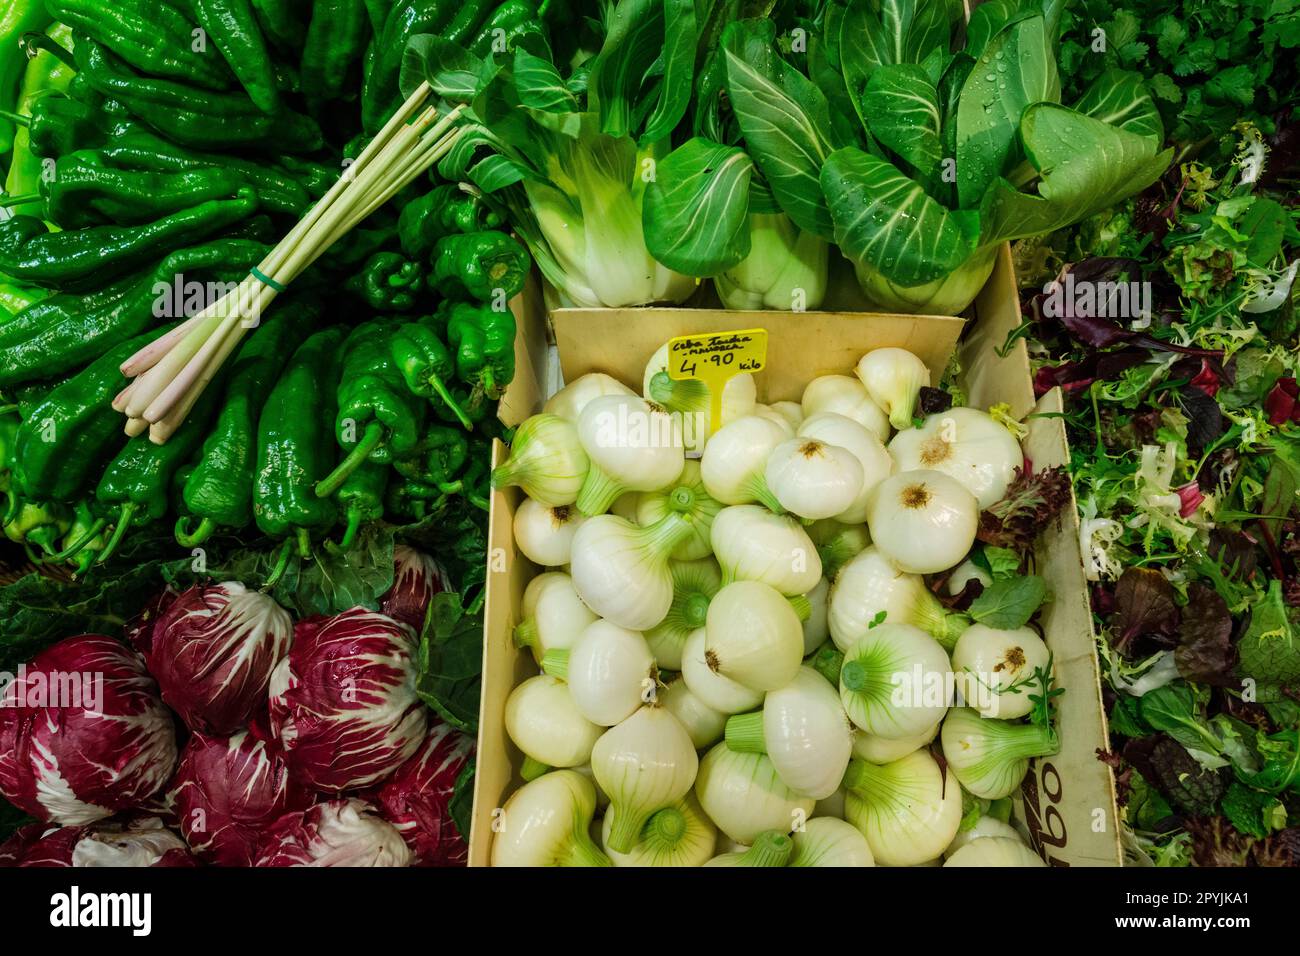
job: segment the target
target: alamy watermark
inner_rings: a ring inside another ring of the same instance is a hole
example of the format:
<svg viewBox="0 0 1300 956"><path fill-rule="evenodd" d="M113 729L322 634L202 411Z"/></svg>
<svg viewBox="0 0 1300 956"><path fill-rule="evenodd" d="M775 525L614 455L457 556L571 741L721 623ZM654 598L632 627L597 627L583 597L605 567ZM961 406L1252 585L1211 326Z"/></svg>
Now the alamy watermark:
<svg viewBox="0 0 1300 956"><path fill-rule="evenodd" d="M1054 280L1044 286L1043 314L1051 318L1061 318L1068 315L1078 315L1102 318L1137 320L1144 324L1151 322L1152 283L1145 281L1130 281L1126 282L1077 280L1073 273L1067 272L1062 279Z"/></svg>
<svg viewBox="0 0 1300 956"><path fill-rule="evenodd" d="M20 664L16 673L0 671L0 708L79 708L93 714L102 714L104 675L97 672L75 672L38 670L28 671L26 664ZM13 684L13 694L8 692Z"/></svg>

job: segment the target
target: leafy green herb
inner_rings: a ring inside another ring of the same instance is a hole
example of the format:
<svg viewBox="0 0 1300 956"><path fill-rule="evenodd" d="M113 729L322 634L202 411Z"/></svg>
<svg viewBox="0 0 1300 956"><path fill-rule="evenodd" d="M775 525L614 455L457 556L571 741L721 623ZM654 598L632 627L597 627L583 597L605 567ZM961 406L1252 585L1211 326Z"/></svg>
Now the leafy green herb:
<svg viewBox="0 0 1300 956"><path fill-rule="evenodd" d="M1020 576L995 581L972 601L968 614L975 620L989 627L1010 630L1024 626L1043 603L1047 595L1046 582L1037 575Z"/></svg>

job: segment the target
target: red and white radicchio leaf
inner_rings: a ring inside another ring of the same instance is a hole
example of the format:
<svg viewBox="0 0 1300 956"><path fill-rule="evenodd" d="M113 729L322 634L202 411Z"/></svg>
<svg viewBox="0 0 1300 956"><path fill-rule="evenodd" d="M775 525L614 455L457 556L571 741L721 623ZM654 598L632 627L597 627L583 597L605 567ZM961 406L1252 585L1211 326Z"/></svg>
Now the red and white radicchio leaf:
<svg viewBox="0 0 1300 956"><path fill-rule="evenodd" d="M254 866L262 867L404 867L410 864L412 854L395 828L377 815L369 804L359 799L339 799L318 804L308 809L283 815L262 837Z"/></svg>
<svg viewBox="0 0 1300 956"><path fill-rule="evenodd" d="M380 611L385 614L412 627L417 633L421 631L429 604L435 595L449 588L449 583L446 573L434 559L406 545L397 545L394 549L394 584L380 599Z"/></svg>
<svg viewBox="0 0 1300 956"><path fill-rule="evenodd" d="M427 711L415 692L414 636L410 628L382 614L358 607L329 618L309 618L296 625L293 647L272 675L269 713L272 731L284 751L292 774L313 789L334 792L371 786L386 778L417 751L426 733Z"/></svg>
<svg viewBox="0 0 1300 956"><path fill-rule="evenodd" d="M0 793L13 804L39 819L69 825L85 825L136 805L158 791L170 777L178 756L174 724L138 654L115 640L101 635L80 635L54 644L25 666L0 696Z"/></svg>
<svg viewBox="0 0 1300 956"><path fill-rule="evenodd" d="M418 866L463 866L468 860L468 845L452 823L449 810L456 780L475 750L473 739L440 722L432 727L419 751L409 760L379 789L374 798L382 815L397 828L414 854L414 863Z"/></svg>
<svg viewBox="0 0 1300 956"><path fill-rule="evenodd" d="M103 822L83 827L54 827L48 824L38 823L21 828L0 848L0 866L49 868L54 867L191 867L197 864L181 838L155 816L138 816L126 821Z"/></svg>
<svg viewBox="0 0 1300 956"><path fill-rule="evenodd" d="M270 597L234 581L216 585L192 587L177 597L155 623L146 657L149 668L159 682L163 699L192 730L222 734L232 733L246 725L253 714L265 704L271 673L288 652L293 636L292 618Z"/></svg>

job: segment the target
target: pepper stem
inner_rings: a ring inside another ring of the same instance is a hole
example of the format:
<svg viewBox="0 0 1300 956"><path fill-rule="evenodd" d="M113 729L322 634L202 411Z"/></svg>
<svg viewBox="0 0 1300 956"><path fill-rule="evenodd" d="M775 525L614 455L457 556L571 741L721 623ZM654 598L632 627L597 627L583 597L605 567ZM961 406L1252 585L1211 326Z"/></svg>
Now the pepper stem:
<svg viewBox="0 0 1300 956"><path fill-rule="evenodd" d="M339 547L345 551L349 550L355 541L362 522L362 515L358 507L350 507L347 512L347 525L344 533L339 543Z"/></svg>
<svg viewBox="0 0 1300 956"><path fill-rule="evenodd" d="M40 201L41 197L39 193L25 193L25 194L5 196L0 202L0 207L12 207L34 202Z"/></svg>
<svg viewBox="0 0 1300 956"><path fill-rule="evenodd" d="M103 529L107 524L107 519L99 518L94 521L86 533L62 550L49 556L48 561L61 561L66 560L74 556L86 547Z"/></svg>
<svg viewBox="0 0 1300 956"><path fill-rule="evenodd" d="M297 527L295 536L297 545L297 550L300 557L305 559L311 555L311 542L310 533L308 529L304 527Z"/></svg>
<svg viewBox="0 0 1300 956"><path fill-rule="evenodd" d="M455 415L466 430L473 431L473 424L436 373L429 375L427 381L429 385L443 402Z"/></svg>
<svg viewBox="0 0 1300 956"><path fill-rule="evenodd" d="M293 540L287 538L281 545L277 559L271 573L264 582L261 590L268 591L279 581L287 567Z"/></svg>
<svg viewBox="0 0 1300 956"><path fill-rule="evenodd" d="M49 52L67 66L75 70L76 64L72 53L45 33L34 31L23 33L20 39L20 45L26 56L30 59L35 58L41 50Z"/></svg>
<svg viewBox="0 0 1300 956"><path fill-rule="evenodd" d="M744 753L766 753L762 711L735 715L728 718L725 725L724 737L727 748L732 751Z"/></svg>
<svg viewBox="0 0 1300 956"><path fill-rule="evenodd" d="M16 518L21 508L21 503L11 487L5 490L6 500L6 509L2 520L0 520L0 525L8 525Z"/></svg>
<svg viewBox="0 0 1300 956"><path fill-rule="evenodd" d="M355 470L368 459L370 455L385 439L385 429L382 423L376 421L368 424L360 440L353 445L352 449L330 474L316 484L315 492L318 497L325 498L335 493Z"/></svg>
<svg viewBox="0 0 1300 956"><path fill-rule="evenodd" d="M202 518L197 528L189 532L191 518L183 516L177 519L174 531L175 540L181 547L192 548L204 542L212 535L216 526L214 521L209 517Z"/></svg>
<svg viewBox="0 0 1300 956"><path fill-rule="evenodd" d="M26 127L30 127L31 117L26 115L6 110L0 110L0 119L4 119L18 126Z"/></svg>
<svg viewBox="0 0 1300 956"><path fill-rule="evenodd" d="M135 502L125 502L121 507L115 528L111 536L95 562L101 565L114 553L120 544L129 526L136 507Z"/></svg>

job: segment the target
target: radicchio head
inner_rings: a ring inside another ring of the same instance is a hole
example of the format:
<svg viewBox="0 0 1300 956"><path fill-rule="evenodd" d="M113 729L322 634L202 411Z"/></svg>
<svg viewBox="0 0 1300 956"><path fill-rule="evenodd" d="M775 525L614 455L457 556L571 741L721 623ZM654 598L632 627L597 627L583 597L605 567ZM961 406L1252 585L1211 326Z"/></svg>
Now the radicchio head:
<svg viewBox="0 0 1300 956"><path fill-rule="evenodd" d="M262 836L254 866L262 867L404 867L410 865L411 853L395 828L375 814L371 806L359 799L339 799L318 804L306 810L287 814Z"/></svg>
<svg viewBox="0 0 1300 956"><path fill-rule="evenodd" d="M473 755L474 740L439 721L431 729L419 751L399 769L377 792L374 799L382 815L397 828L413 852L416 866L462 866L468 861L468 846L451 821L449 807L457 778Z"/></svg>
<svg viewBox="0 0 1300 956"><path fill-rule="evenodd" d="M447 589L448 583L445 571L430 557L406 545L397 545L394 549L394 560L395 568L393 585L380 599L380 611L385 614L412 627L418 634L422 628L429 603L435 595Z"/></svg>

